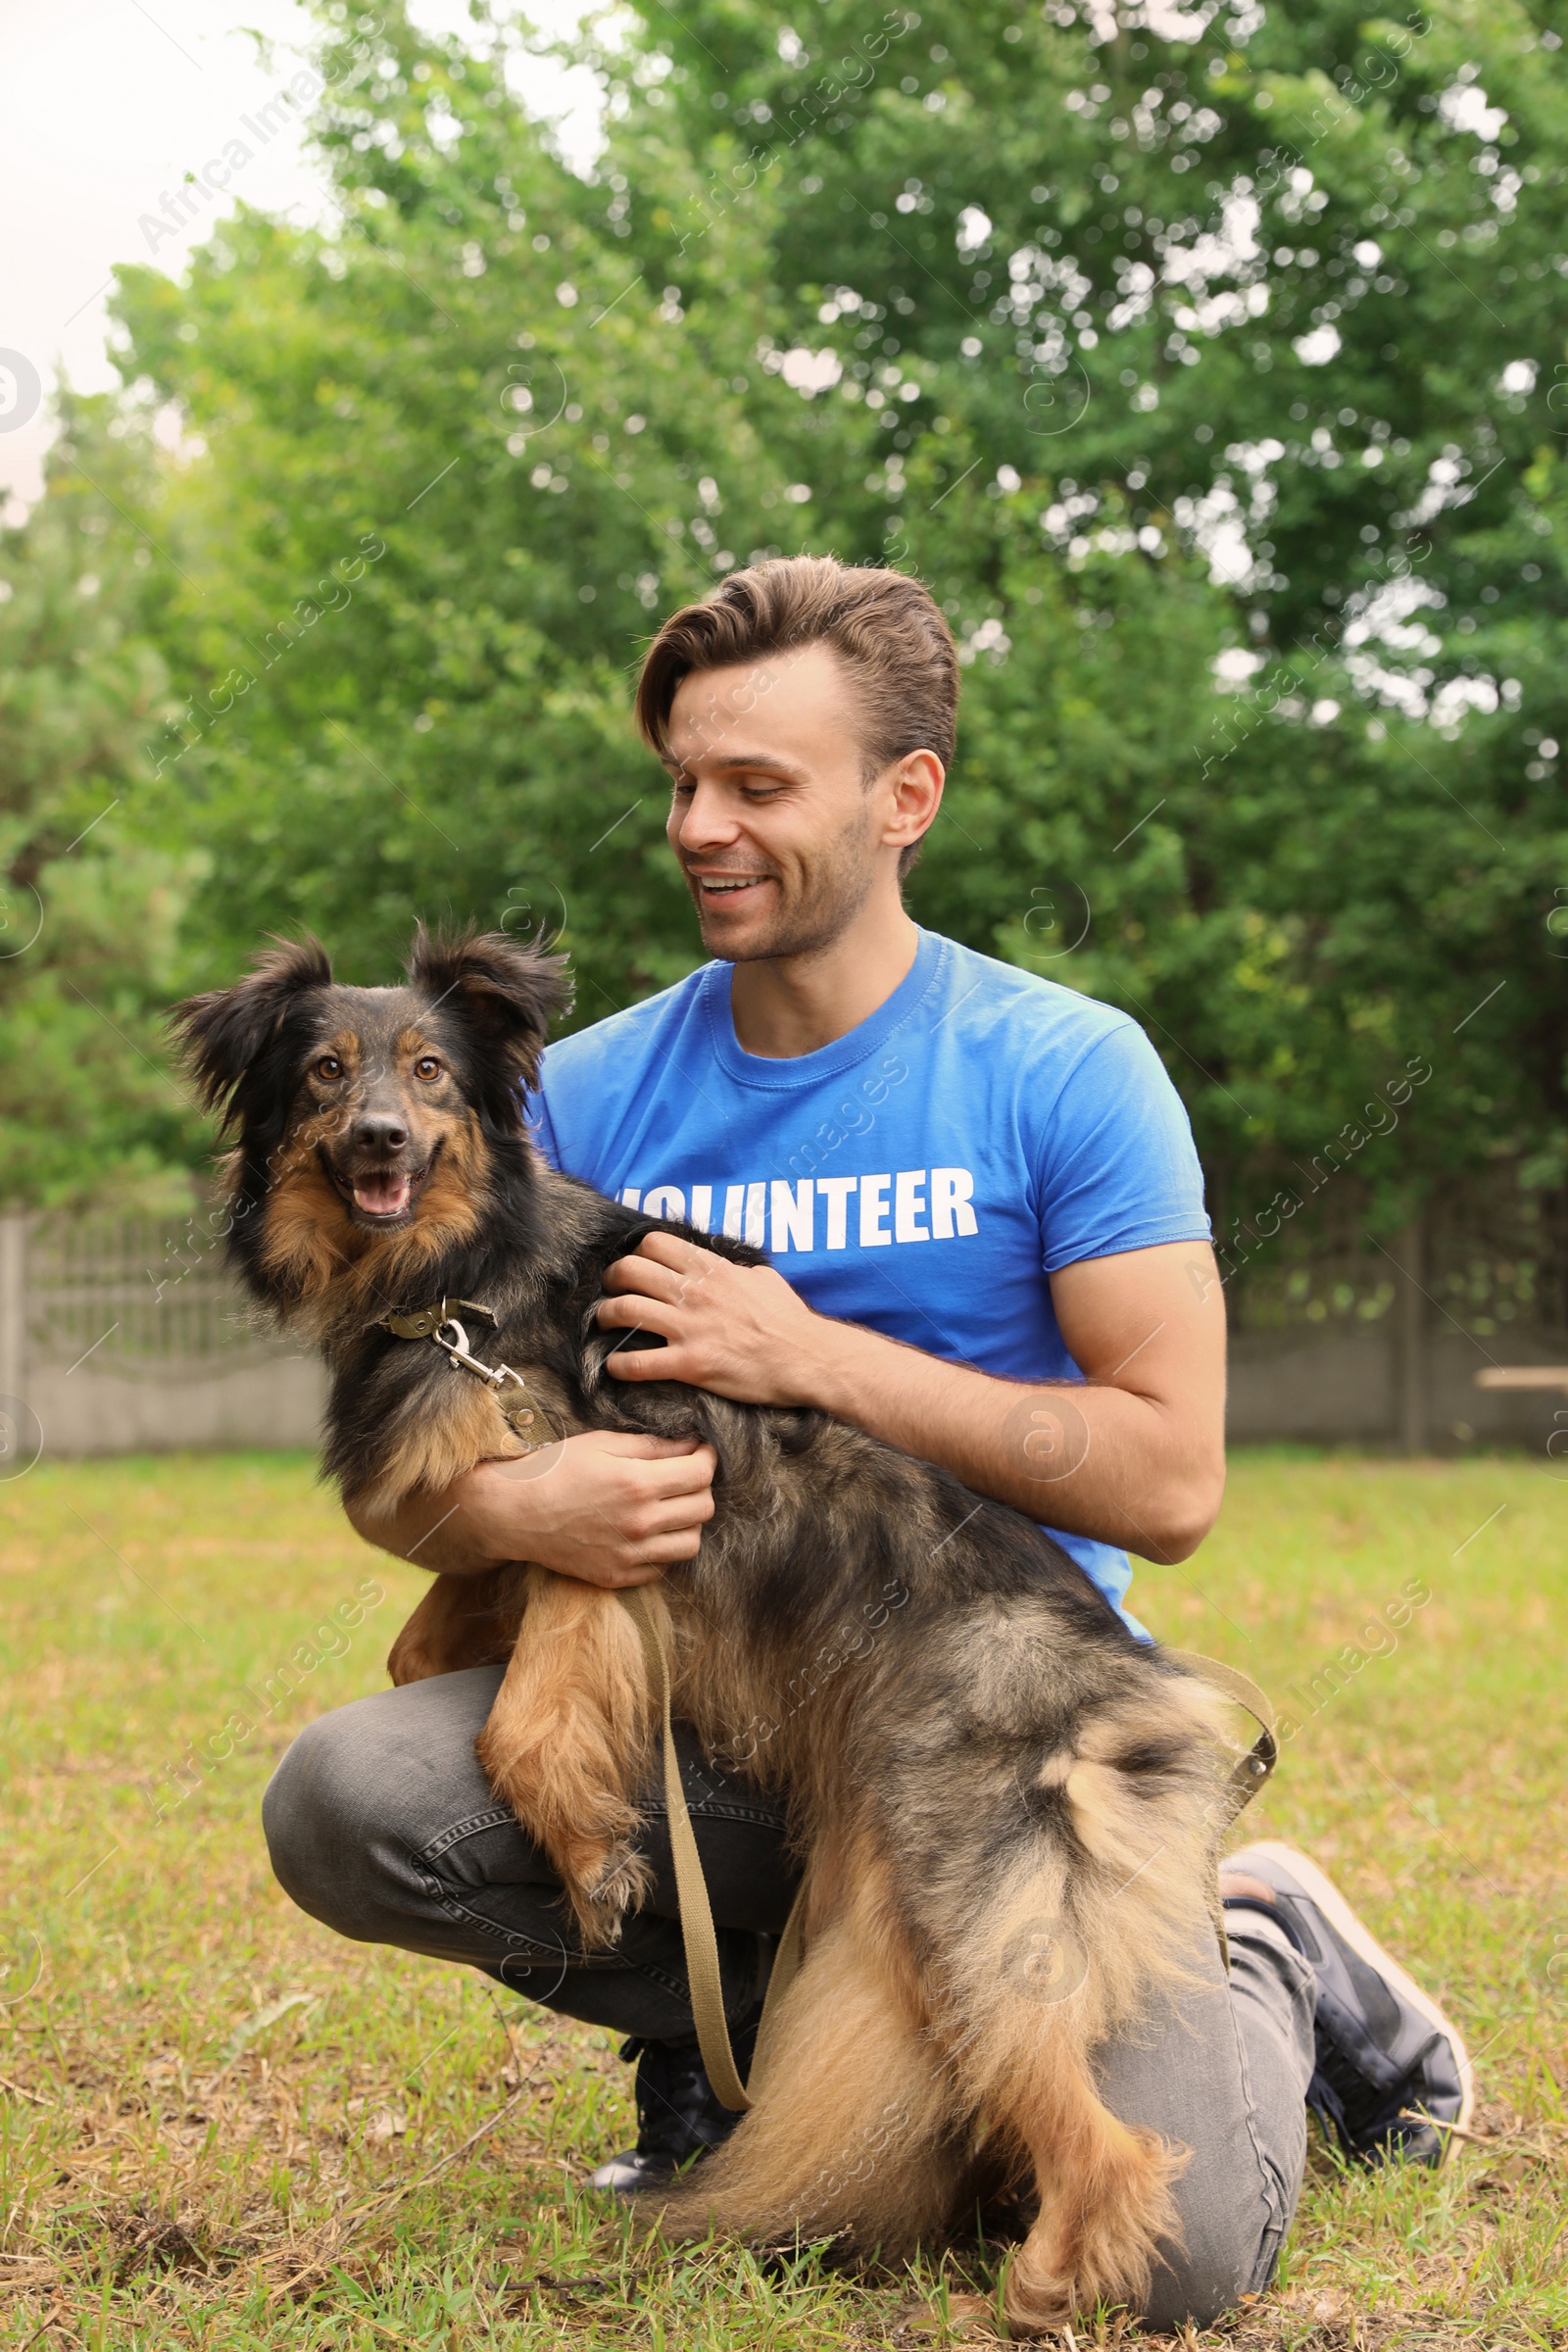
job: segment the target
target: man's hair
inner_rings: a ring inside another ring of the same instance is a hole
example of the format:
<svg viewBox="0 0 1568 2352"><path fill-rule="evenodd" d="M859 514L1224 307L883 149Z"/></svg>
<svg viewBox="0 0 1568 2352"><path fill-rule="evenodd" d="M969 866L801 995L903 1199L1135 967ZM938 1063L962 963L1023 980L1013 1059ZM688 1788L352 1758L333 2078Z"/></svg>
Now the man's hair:
<svg viewBox="0 0 1568 2352"><path fill-rule="evenodd" d="M850 675L861 716L861 744L865 781L907 753L929 749L949 767L954 758L959 671L953 636L939 606L921 583L895 570L846 565L831 557L776 558L732 573L706 600L683 608L662 624L645 656L634 710L643 738L662 756L667 754L669 713L677 687L693 672L746 663L771 655L823 643L837 654ZM900 872L907 872L918 852L917 843L902 854Z"/></svg>

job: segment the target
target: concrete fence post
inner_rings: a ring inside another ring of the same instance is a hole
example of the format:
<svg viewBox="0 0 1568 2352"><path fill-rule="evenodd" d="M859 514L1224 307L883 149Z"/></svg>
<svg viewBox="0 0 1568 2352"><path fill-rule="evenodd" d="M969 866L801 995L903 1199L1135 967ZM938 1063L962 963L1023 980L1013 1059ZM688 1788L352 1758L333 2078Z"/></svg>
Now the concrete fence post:
<svg viewBox="0 0 1568 2352"><path fill-rule="evenodd" d="M0 1214L0 1398L24 1399L26 1371L25 1355L26 1314L25 1285L27 1217L21 1212L4 1212Z"/></svg>
<svg viewBox="0 0 1568 2352"><path fill-rule="evenodd" d="M1401 1273L1393 1316L1395 1431L1399 1451L1409 1455L1426 1453L1429 1444L1429 1419L1426 1300L1427 1259L1425 1218L1419 1210L1397 1237L1394 1253Z"/></svg>

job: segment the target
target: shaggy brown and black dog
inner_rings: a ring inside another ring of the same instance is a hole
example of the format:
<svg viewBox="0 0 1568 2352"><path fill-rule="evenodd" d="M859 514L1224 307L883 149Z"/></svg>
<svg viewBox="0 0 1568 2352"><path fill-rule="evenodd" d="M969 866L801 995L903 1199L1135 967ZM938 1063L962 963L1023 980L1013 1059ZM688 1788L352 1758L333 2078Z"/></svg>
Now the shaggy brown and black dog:
<svg viewBox="0 0 1568 2352"><path fill-rule="evenodd" d="M715 1510L697 1558L648 1588L675 1660L675 1711L787 1804L805 1871L805 1964L781 2001L764 2080L736 2132L667 2203L665 2228L698 2235L713 2223L756 2243L803 2233L889 2256L944 2231L970 2194L980 2147L1039 2192L1038 2217L1009 2268L1006 2311L1021 2333L1146 2291L1184 2153L1115 2120L1098 2097L1090 2053L1180 1972L1203 1929L1230 1755L1212 1690L1128 1631L1074 1562L1022 1514L977 1497L951 1476L816 1412L741 1406L675 1383L621 1386L604 1375L611 1339L594 1321L604 1274L655 1222L548 1168L524 1132L519 1100L566 990L557 960L502 936L435 941L419 931L406 987L340 987L315 944L281 949L235 988L191 1000L176 1015L199 1082L238 1136L228 1164L234 1263L255 1295L320 1343L334 1375L324 1459L347 1498L380 1513L470 1467L589 1427L701 1437L716 1447ZM503 1659L508 1670L479 1746L488 1777L558 1868L586 1942L611 1942L642 1887L631 1842L658 1724L638 1629L611 1592L520 1563L478 1578L437 1577L392 1651L396 1682ZM470 1349L522 1375L498 1391L449 1361L418 1313L470 1301ZM755 1263L743 1246L679 1228L690 1239Z"/></svg>

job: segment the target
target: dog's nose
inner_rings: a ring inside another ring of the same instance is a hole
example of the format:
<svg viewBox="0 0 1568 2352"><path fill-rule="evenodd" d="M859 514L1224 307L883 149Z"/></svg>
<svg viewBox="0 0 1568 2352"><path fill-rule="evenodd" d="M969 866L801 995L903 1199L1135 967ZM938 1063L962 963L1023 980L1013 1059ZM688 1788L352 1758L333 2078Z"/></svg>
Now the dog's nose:
<svg viewBox="0 0 1568 2352"><path fill-rule="evenodd" d="M396 1115L368 1113L355 1119L351 1134L354 1145L368 1152L390 1153L405 1150L409 1140L408 1127Z"/></svg>

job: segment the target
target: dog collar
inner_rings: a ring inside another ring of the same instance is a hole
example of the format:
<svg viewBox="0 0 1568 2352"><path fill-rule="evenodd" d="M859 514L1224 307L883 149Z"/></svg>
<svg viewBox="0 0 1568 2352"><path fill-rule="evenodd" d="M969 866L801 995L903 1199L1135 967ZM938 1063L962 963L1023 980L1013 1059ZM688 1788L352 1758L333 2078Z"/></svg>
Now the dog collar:
<svg viewBox="0 0 1568 2352"><path fill-rule="evenodd" d="M433 1337L440 1327L460 1314L476 1319L494 1330L497 1320L495 1314L481 1303L466 1299L443 1298L433 1305L413 1309L395 1309L378 1318L375 1328L385 1328L400 1338L416 1340Z"/></svg>

